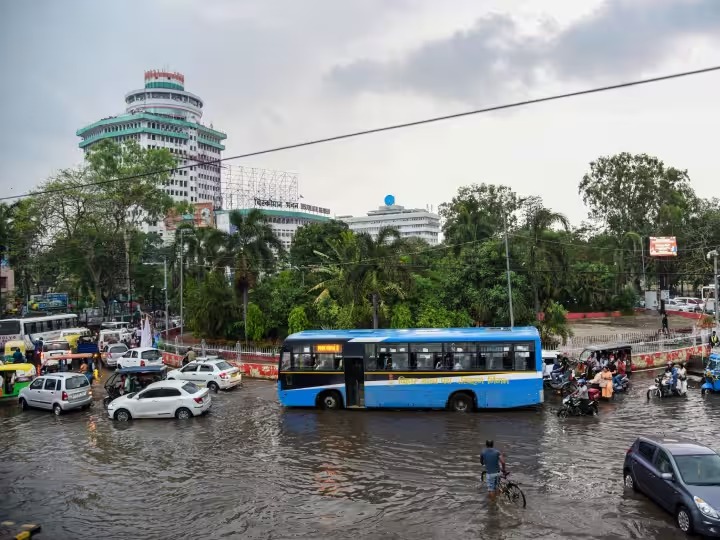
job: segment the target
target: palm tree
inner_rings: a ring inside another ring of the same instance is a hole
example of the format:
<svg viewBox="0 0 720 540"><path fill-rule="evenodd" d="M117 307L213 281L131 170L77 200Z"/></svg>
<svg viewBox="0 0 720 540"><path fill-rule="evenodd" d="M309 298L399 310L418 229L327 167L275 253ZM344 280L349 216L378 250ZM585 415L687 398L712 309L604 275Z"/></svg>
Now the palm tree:
<svg viewBox="0 0 720 540"><path fill-rule="evenodd" d="M321 302L327 298L332 298L350 306L351 312L356 304L362 299L361 283L362 279L358 274L359 266L362 256L356 234L348 230L340 233L338 237L333 239L326 239L329 249L327 253L316 251L315 254L327 261L327 264L313 268L312 272L318 275L320 281L309 290L317 293L316 302Z"/></svg>
<svg viewBox="0 0 720 540"><path fill-rule="evenodd" d="M528 259L529 275L533 292L534 308L536 313L541 311L540 293L540 284L544 270L548 270L552 266L547 263L552 261L556 264L562 260L561 250L557 249L559 245L547 242L545 237L548 231L555 225L561 225L566 231L569 227L569 221L563 214L555 212L545 207L538 207L527 217L526 227L529 238L527 255Z"/></svg>
<svg viewBox="0 0 720 540"><path fill-rule="evenodd" d="M463 205L452 221L447 223L444 232L446 244L455 245L455 252L459 252L463 244L477 242L491 237L494 230L492 226L488 221L487 216L480 213L477 207L471 207L467 205Z"/></svg>
<svg viewBox="0 0 720 540"><path fill-rule="evenodd" d="M265 215L259 209L252 209L246 212L236 210L232 211L229 216L230 227L235 231L226 236L226 243L217 262L218 267L227 266L233 268L235 289L242 298L243 308L243 327L246 340L247 311L249 290L255 285L262 272L270 272L275 264L276 257L284 254L283 246L270 225Z"/></svg>
<svg viewBox="0 0 720 540"><path fill-rule="evenodd" d="M399 232L395 228L383 227L374 240L370 235L364 233L357 235L363 259L360 264L357 273L363 288L371 296L373 315L373 328L377 329L379 325L379 303L385 295L394 295L402 299L411 281L411 272L401 259L402 240Z"/></svg>

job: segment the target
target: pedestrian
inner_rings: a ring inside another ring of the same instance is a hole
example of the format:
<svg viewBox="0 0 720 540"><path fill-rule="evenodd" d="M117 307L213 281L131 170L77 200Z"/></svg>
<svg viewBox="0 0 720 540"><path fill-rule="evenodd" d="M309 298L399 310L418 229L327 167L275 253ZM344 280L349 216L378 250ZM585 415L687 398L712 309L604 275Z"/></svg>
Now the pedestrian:
<svg viewBox="0 0 720 540"><path fill-rule="evenodd" d="M669 326L667 314L664 310L663 312L662 317L662 330L668 337L669 335Z"/></svg>
<svg viewBox="0 0 720 540"><path fill-rule="evenodd" d="M498 489L500 474L507 474L504 457L500 451L494 448L494 440L486 440L486 447L481 454L481 465L484 465L486 469L486 482L490 500L494 500Z"/></svg>
<svg viewBox="0 0 720 540"><path fill-rule="evenodd" d="M718 347L720 344L720 339L717 335L715 330L713 330L710 339L710 344L712 348Z"/></svg>

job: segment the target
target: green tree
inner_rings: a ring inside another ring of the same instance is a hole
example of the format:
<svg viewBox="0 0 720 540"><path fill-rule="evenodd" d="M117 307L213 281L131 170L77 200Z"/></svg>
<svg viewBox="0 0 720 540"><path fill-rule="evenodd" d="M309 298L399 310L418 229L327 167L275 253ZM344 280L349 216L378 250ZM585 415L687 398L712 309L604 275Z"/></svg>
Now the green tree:
<svg viewBox="0 0 720 540"><path fill-rule="evenodd" d="M325 253L329 248L328 241L336 238L342 233L349 230L348 225L342 221L334 220L318 223L309 223L298 228L293 238L293 242L289 253L289 257L291 265L302 268L318 265L323 263L323 258L317 252Z"/></svg>
<svg viewBox="0 0 720 540"><path fill-rule="evenodd" d="M143 221L153 221L163 217L172 204L171 198L163 191L161 186L166 185L170 176L170 171L176 164L175 158L168 149L144 149L134 139L121 144L106 139L93 146L86 156L87 167L84 176L96 185L97 197L93 210L101 212L109 223L112 232L121 234L124 242L125 270L125 280L127 292L131 291L130 276L131 257L130 248L131 234Z"/></svg>
<svg viewBox="0 0 720 540"><path fill-rule="evenodd" d="M186 318L189 329L197 336L218 339L234 338L233 333L239 314L238 304L235 297L233 289L222 274L218 272L213 272L206 275L200 282L189 276L185 288Z"/></svg>
<svg viewBox="0 0 720 540"><path fill-rule="evenodd" d="M308 318L304 306L295 306L290 312L288 319L288 333L293 334L310 328L310 322Z"/></svg>
<svg viewBox="0 0 720 540"><path fill-rule="evenodd" d="M543 312L542 320L536 322L543 345L554 349L560 342L565 345L568 338L573 335L572 331L567 321L567 310L560 304L551 300L546 306Z"/></svg>
<svg viewBox="0 0 720 540"><path fill-rule="evenodd" d="M251 302L247 305L247 317L245 329L246 329L245 335L250 338L254 342L258 342L264 337L266 328L263 313L259 306Z"/></svg>
<svg viewBox="0 0 720 540"><path fill-rule="evenodd" d="M413 327L413 320L412 313L409 306L406 304L401 303L395 305L392 309L392 315L390 324L391 328L409 328Z"/></svg>
<svg viewBox="0 0 720 540"><path fill-rule="evenodd" d="M696 198L686 171L666 166L660 159L643 154L633 155L625 152L612 156L603 156L590 163L590 170L583 178L579 185L579 193L590 210L589 218L599 223L613 235L620 236L629 231L636 232L642 236L659 235L669 232L680 217L692 207Z"/></svg>
<svg viewBox="0 0 720 540"><path fill-rule="evenodd" d="M283 246L271 227L265 215L259 209L251 209L246 213L236 210L232 211L229 216L230 226L236 230L228 236L227 245L225 249L227 265L233 267L235 288L242 300L243 326L248 331L248 313L249 291L257 282L261 272L271 272L276 263L276 254L283 254Z"/></svg>

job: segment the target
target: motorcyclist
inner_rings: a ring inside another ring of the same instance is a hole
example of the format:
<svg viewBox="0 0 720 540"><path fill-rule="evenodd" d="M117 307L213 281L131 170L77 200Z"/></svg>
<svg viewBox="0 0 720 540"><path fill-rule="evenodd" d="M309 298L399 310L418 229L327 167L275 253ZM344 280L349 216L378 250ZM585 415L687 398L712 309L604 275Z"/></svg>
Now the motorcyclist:
<svg viewBox="0 0 720 540"><path fill-rule="evenodd" d="M561 379L564 370L564 366L560 362L558 358L555 358L554 362L550 376L551 376L551 380L555 383L559 383Z"/></svg>
<svg viewBox="0 0 720 540"><path fill-rule="evenodd" d="M572 394L572 399L576 400L576 403L579 409L585 414L589 414L591 413L589 405L590 403L589 394L585 378L577 381L578 385L578 389Z"/></svg>

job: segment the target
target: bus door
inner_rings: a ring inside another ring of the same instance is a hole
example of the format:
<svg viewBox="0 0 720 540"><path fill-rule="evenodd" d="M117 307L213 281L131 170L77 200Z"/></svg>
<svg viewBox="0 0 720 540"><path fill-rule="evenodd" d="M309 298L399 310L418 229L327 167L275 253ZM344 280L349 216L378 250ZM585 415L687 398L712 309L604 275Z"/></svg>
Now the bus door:
<svg viewBox="0 0 720 540"><path fill-rule="evenodd" d="M360 343L346 343L344 349L343 358L346 392L346 407L365 407L365 402L364 381L365 377L364 372L364 344Z"/></svg>

